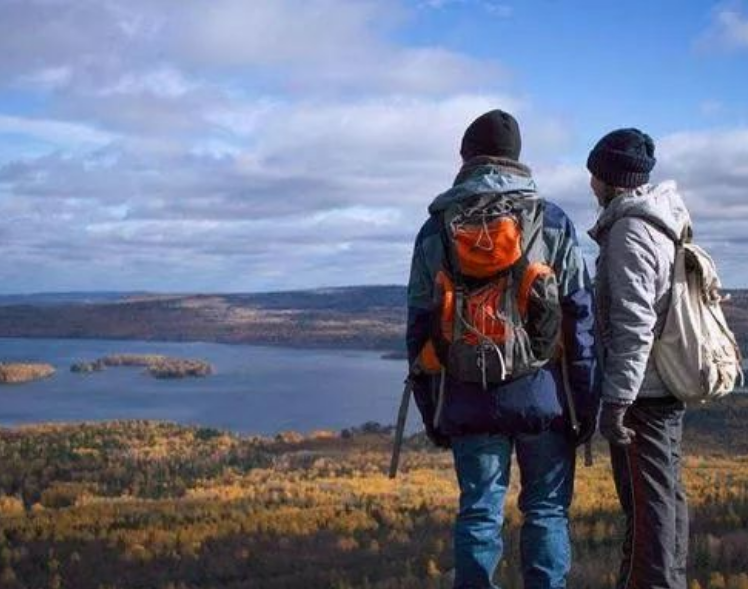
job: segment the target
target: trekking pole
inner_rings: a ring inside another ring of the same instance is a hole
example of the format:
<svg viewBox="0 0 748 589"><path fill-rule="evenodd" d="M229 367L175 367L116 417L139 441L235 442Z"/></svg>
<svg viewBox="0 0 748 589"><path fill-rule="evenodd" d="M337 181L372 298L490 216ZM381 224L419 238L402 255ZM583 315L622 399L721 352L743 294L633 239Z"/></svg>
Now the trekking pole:
<svg viewBox="0 0 748 589"><path fill-rule="evenodd" d="M577 415L570 383L565 351L562 347L561 366L562 378L572 429L575 435L579 434L580 430L580 426ZM585 466L592 466L593 463L591 439L585 442L584 458L585 460Z"/></svg>
<svg viewBox="0 0 748 589"><path fill-rule="evenodd" d="M404 387L399 408L396 427L395 436L392 454L389 471L389 478L393 479L396 478L397 472L399 465L400 455L403 442L405 428L410 399L413 388L413 383L411 374L409 374L404 381Z"/></svg>

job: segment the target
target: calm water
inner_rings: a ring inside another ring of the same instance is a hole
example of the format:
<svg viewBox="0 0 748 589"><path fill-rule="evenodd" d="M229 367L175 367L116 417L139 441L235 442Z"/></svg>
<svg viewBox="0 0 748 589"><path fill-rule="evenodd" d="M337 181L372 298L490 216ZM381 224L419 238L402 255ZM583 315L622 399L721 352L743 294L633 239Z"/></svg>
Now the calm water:
<svg viewBox="0 0 748 589"><path fill-rule="evenodd" d="M381 360L378 352L358 351L302 350L266 347L204 343L171 343L103 340L31 339L0 338L0 361L36 361L51 363L58 371L51 379L16 385L0 385L0 426L35 422L125 419L158 419L223 428L242 433L272 434L282 430L308 431L321 428L340 429L371 420L393 424L402 389L404 361ZM91 360L111 353L152 353L203 359L212 363L216 373L204 379L160 380L143 373L141 368L109 368L103 372L90 374L73 374L68 369L74 361ZM415 406L411 404L410 429L418 423Z"/></svg>

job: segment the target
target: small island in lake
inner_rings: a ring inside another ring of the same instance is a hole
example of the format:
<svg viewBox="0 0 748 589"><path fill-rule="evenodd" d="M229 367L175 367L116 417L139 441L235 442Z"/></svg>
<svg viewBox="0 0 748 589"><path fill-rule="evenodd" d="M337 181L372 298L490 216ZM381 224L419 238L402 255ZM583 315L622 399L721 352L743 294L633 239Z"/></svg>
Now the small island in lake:
<svg viewBox="0 0 748 589"><path fill-rule="evenodd" d="M0 363L0 383L7 384L12 384L23 383L46 378L55 373L54 367L48 364L40 363Z"/></svg>
<svg viewBox="0 0 748 589"><path fill-rule="evenodd" d="M130 366L140 366L145 367L147 372L152 376L159 378L203 377L212 374L213 370L211 364L202 360L175 358L162 355L148 354L117 354L103 357L90 362L77 362L71 366L71 372L88 373L103 371L107 367Z"/></svg>

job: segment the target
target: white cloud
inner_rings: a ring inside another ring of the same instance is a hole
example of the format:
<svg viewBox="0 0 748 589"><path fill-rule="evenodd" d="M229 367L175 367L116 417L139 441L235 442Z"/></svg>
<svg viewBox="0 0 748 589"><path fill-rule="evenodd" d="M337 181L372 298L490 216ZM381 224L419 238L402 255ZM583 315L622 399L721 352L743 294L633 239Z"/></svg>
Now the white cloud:
<svg viewBox="0 0 748 589"><path fill-rule="evenodd" d="M300 169L334 171L368 176L390 181L403 174L419 174L441 168L456 161L460 137L468 121L490 109L500 107L516 112L521 110L524 104L510 96L494 95L457 95L443 99L397 98L381 98L352 103L306 103L284 106L265 117L259 125L258 132L264 138L258 148L266 160Z"/></svg>
<svg viewBox="0 0 748 589"><path fill-rule="evenodd" d="M241 102L220 108L210 118L214 133L238 148L218 156L150 143L121 139L86 156L52 155L0 167L0 186L6 186L7 197L0 201L0 227L8 253L4 271L9 280L17 265L74 267L76 263L86 270L72 272L83 289L94 272L108 287L134 288L129 282L156 290L173 289L178 277L188 281L183 289L244 289L296 287L319 283L404 282L409 260L407 249L432 197L447 187L457 169L459 140L465 124L483 111L499 106L521 111L524 105L510 97L465 95L442 99L386 97L339 103ZM148 279L119 271L123 266L137 265ZM273 261L283 260L283 273L273 270Z"/></svg>
<svg viewBox="0 0 748 589"><path fill-rule="evenodd" d="M72 75L71 69L66 66L59 66L55 67L50 67L39 70L20 77L19 81L22 86L28 86L44 90L52 90L64 87L70 82Z"/></svg>
<svg viewBox="0 0 748 589"><path fill-rule="evenodd" d="M745 214L745 199L748 182L748 128L740 129L679 133L660 139L657 148L659 160L658 175L674 177L678 180L684 193L688 198L692 210L697 216L710 219L728 220Z"/></svg>
<svg viewBox="0 0 748 589"><path fill-rule="evenodd" d="M170 13L163 27L172 34L172 50L195 62L216 67L271 65L302 63L318 65L343 61L342 57L354 58L372 46L379 46L381 42L375 34L377 21L389 22L391 11L397 6L388 0L380 1L341 2L337 0L259 0L251 2L240 0L216 0L208 4L193 1L184 3L178 12Z"/></svg>
<svg viewBox="0 0 748 589"><path fill-rule="evenodd" d="M513 8L510 4L493 0L421 0L419 7L440 10L454 5L475 7L483 10L493 16L500 18L510 18L515 13Z"/></svg>
<svg viewBox="0 0 748 589"><path fill-rule="evenodd" d="M198 0L184 0L178 8L164 0L112 0L100 3L87 0L8 0L0 4L0 86L34 87L47 93L49 118L108 131L133 141L178 145L189 143L193 152L237 153L241 148L214 134L232 112L244 114L262 104L310 102L315 99L318 103L361 102L362 98L390 100L394 97L449 98L457 93L491 95L508 76L498 64L433 46L416 46L393 42L390 34L406 12L399 0L349 2L341 0L217 0L208 4ZM241 129L253 123L234 118L233 124ZM265 116L260 110L253 118Z"/></svg>
<svg viewBox="0 0 748 589"><path fill-rule="evenodd" d="M167 50L174 60L189 68L255 69L265 84L294 93L318 92L328 95L340 90L430 94L485 86L485 79L500 80L506 76L498 65L434 46L407 47L389 42L387 33L404 17L404 8L393 0L348 2L337 0L262 0L249 3L242 0L217 0L206 11L204 3L188 2L180 13L165 21L164 34L170 41Z"/></svg>
<svg viewBox="0 0 748 589"><path fill-rule="evenodd" d="M513 16L514 10L512 6L506 3L487 0L481 3L488 13L500 18L509 18Z"/></svg>
<svg viewBox="0 0 748 589"><path fill-rule="evenodd" d="M86 157L50 156L0 169L0 179L11 184L17 197L48 198L68 193L97 202L128 201L131 217L190 217L227 219L252 214L256 217L276 217L300 210L312 211L360 205L425 207L424 200L439 191L451 177L458 162L459 140L466 121L495 106L520 110L522 105L508 97L493 96L461 96L440 100L388 98L350 103L269 103L261 101L254 107L242 102L236 109L222 108L210 118L216 134L231 146L218 154L185 146L165 147L164 143L118 141L114 146Z"/></svg>
<svg viewBox="0 0 748 589"><path fill-rule="evenodd" d="M699 109L702 115L708 117L712 117L724 113L726 108L724 103L718 100L706 100L699 105Z"/></svg>
<svg viewBox="0 0 748 589"><path fill-rule="evenodd" d="M89 146L105 144L113 140L113 135L88 125L48 119L39 119L27 117L9 116L0 114L0 135L7 134L22 135L53 144L60 148L71 148L83 145Z"/></svg>
<svg viewBox="0 0 748 589"><path fill-rule="evenodd" d="M4 0L0 5L0 40L3 49L0 53L0 81L11 81L41 72L67 69L74 74L84 70L104 69L121 62L127 54L131 60L138 52L138 48L120 28L111 3L82 0L70 0L66 2L48 2L41 0Z"/></svg>
<svg viewBox="0 0 748 589"><path fill-rule="evenodd" d="M714 48L731 50L748 49L748 16L736 7L723 7L714 10L711 24L699 40L699 44L706 48Z"/></svg>
<svg viewBox="0 0 748 589"><path fill-rule="evenodd" d="M399 0L362 0L355 2L334 0L217 0L207 3L197 0L185 0L176 8L170 1L114 0L99 3L86 0L51 2L43 0L7 0L0 4L0 36L4 51L0 52L0 82L12 83L35 77L54 82L92 91L103 86L151 91L154 86L172 93L193 76L214 75L233 76L239 85L251 91L315 92L334 93L343 90L359 92L437 93L485 86L485 79L497 80L504 74L496 64L433 46L404 46L391 41L388 33L402 21L406 12ZM154 61L164 64L160 73L148 72Z"/></svg>
<svg viewBox="0 0 748 589"><path fill-rule="evenodd" d="M398 24L408 13L399 1L297 0L184 0L177 10L169 0L57 0L6 0L0 3L0 84L30 89L44 97L47 109L38 118L0 113L0 132L13 141L18 137L51 145L46 154L24 152L0 166L0 231L5 259L0 268L0 288L10 291L97 288L172 290L250 290L374 282L403 283L406 278L412 240L433 197L449 186L459 165L459 140L468 122L489 109L503 108L516 114L522 126L525 160L535 166L542 193L566 209L583 229L590 224L595 211L583 162L559 162L574 138L568 123L538 111L531 101L504 87L508 75L501 65L438 47L395 42ZM740 199L746 185L747 131L670 136L658 143L661 172L677 177L709 240L737 234L740 226L728 217L744 214ZM480 2L484 9L505 4Z"/></svg>
<svg viewBox="0 0 748 589"><path fill-rule="evenodd" d="M161 98L179 98L196 89L197 84L187 78L179 71L171 67L162 67L151 70L136 73L128 73L124 75L111 86L100 89L97 94L103 96L122 94L127 95L137 95L148 94Z"/></svg>
<svg viewBox="0 0 748 589"><path fill-rule="evenodd" d="M102 150L87 158L54 156L0 168L0 184L8 191L0 203L0 228L7 257L0 277L19 284L18 266L27 264L42 270L68 268L72 276L55 285L83 289L96 277L108 288L148 288L156 290L250 290L368 282L405 282L412 241L432 197L448 186L458 166L456 151L462 127L476 113L495 103L495 98L446 101L348 105L298 109L283 104L245 132L263 139L250 151L217 157L168 151L133 153L126 144ZM744 188L748 183L748 130L673 134L658 140L658 178L675 177L692 211L699 240L714 253L721 265L732 269L746 250ZM541 193L564 208L577 224L579 237L591 256L595 250L584 235L597 213L584 163L539 165L536 174ZM741 284L739 274L726 275L729 285Z"/></svg>

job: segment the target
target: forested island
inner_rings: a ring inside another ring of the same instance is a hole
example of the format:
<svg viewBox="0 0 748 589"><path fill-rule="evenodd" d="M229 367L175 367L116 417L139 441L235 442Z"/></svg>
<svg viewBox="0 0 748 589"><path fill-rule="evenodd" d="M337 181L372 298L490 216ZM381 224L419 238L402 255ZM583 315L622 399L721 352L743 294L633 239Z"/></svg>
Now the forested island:
<svg viewBox="0 0 748 589"><path fill-rule="evenodd" d="M202 377L214 373L211 364L202 360L177 358L156 354L113 354L91 361L76 362L71 367L71 371L77 373L87 373L100 372L109 367L119 367L123 366L136 367L144 367L147 373L157 378L169 378Z"/></svg>
<svg viewBox="0 0 748 589"><path fill-rule="evenodd" d="M0 363L0 384L18 384L38 380L52 376L55 372L54 366L44 363L34 363L29 362L25 363Z"/></svg>
<svg viewBox="0 0 748 589"><path fill-rule="evenodd" d="M449 587L451 525L458 495L449 453L433 450L420 435L409 438L403 456L401 476L394 482L385 476L391 444L391 428L370 424L340 432L321 431L306 435L289 432L270 438L233 435L219 430L136 420L93 424L43 425L0 430L0 588L31 589L39 587L193 589L222 588L305 589L312 587L388 589ZM688 412L685 471L692 512L690 589L743 588L748 584L748 439L742 434L748 414L748 398L736 395L710 406ZM604 446L598 445L594 467L579 467L572 521L575 557L569 585L578 589L612 589L623 530ZM506 519L506 558L499 575L506 589L519 589L519 514L516 507L516 469Z"/></svg>

